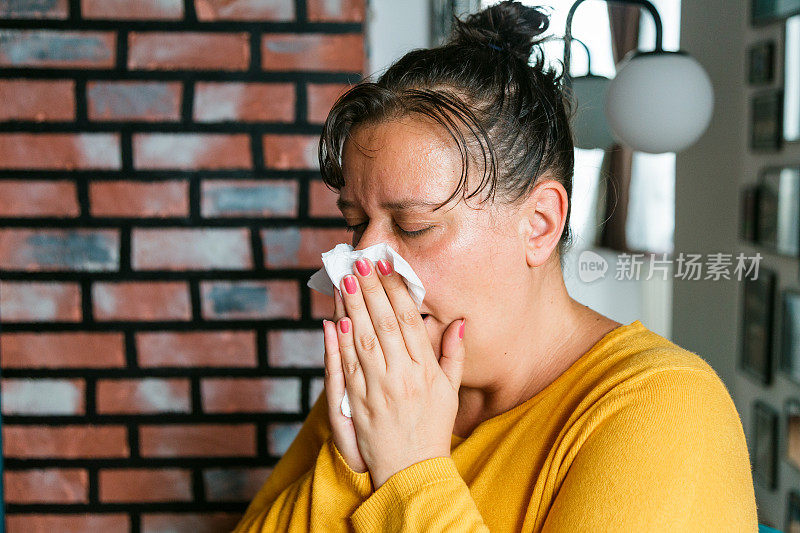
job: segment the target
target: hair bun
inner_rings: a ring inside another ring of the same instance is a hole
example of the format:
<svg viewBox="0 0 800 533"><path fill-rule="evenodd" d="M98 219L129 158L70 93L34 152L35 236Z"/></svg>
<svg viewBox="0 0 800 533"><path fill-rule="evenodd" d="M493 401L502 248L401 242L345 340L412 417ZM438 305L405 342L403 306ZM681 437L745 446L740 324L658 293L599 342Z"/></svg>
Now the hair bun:
<svg viewBox="0 0 800 533"><path fill-rule="evenodd" d="M463 21L455 18L453 31L449 43L459 45L487 47L490 43L496 46L504 46L509 50L527 61L531 54L533 46L539 41L534 41L535 37L545 32L550 24L549 15L537 9L544 6L526 6L517 1L511 0L506 0L489 7L479 12L468 15Z"/></svg>

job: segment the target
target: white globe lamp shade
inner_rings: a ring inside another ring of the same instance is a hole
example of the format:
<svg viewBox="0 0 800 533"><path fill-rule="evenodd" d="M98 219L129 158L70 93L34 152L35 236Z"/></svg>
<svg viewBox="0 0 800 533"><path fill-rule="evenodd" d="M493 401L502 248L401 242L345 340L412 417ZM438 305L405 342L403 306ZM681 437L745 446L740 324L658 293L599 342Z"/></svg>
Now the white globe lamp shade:
<svg viewBox="0 0 800 533"><path fill-rule="evenodd" d="M713 88L709 76L698 62L684 52L640 52L632 51L620 62L616 76L609 85L605 108L605 114L614 137L620 142L638 151L650 153L678 152L691 145L704 133L711 119L714 101Z"/></svg>
<svg viewBox="0 0 800 533"><path fill-rule="evenodd" d="M604 111L604 107L608 89L611 79L601 76L591 74L571 79L572 92L576 103L576 109L572 124L575 147L588 150L595 149L606 149L615 142L610 130Z"/></svg>

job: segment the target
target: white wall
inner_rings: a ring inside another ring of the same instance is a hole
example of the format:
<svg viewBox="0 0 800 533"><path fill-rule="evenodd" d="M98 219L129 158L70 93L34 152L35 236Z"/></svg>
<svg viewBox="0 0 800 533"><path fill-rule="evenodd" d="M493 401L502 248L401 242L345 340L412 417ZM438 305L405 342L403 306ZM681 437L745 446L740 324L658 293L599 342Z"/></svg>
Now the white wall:
<svg viewBox="0 0 800 533"><path fill-rule="evenodd" d="M430 47L430 2L426 0L368 0L367 7L367 20L366 24L367 52L369 64L369 74L376 74L375 78L382 72L395 60L401 57L407 52L415 48Z"/></svg>

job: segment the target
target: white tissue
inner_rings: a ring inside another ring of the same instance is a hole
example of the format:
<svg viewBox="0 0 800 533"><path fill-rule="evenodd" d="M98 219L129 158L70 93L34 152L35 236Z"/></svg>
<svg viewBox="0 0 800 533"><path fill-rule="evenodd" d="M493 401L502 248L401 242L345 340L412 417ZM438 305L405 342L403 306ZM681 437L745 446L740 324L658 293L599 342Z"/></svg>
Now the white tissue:
<svg viewBox="0 0 800 533"><path fill-rule="evenodd" d="M362 257L367 257L376 265L379 260L384 259L390 260L395 272L401 275L418 309L420 309L425 295L425 290L421 281L408 263L394 250L386 243L380 243L361 250L354 250L352 245L344 243L339 243L331 250L321 254L324 266L309 279L306 286L330 296L334 295L334 286L338 291L343 276L353 273L353 264ZM341 409L344 416L351 417L351 410L346 390L341 405Z"/></svg>

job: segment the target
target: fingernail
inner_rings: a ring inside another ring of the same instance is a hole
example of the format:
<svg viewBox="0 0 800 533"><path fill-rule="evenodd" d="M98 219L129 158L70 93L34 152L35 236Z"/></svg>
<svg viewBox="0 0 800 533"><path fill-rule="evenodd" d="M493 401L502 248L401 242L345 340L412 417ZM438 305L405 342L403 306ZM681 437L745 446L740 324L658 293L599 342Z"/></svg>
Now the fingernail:
<svg viewBox="0 0 800 533"><path fill-rule="evenodd" d="M356 290L356 282L355 277L351 275L347 275L344 279L345 288L348 294L355 294Z"/></svg>
<svg viewBox="0 0 800 533"><path fill-rule="evenodd" d="M463 339L464 335L465 325L465 319L462 319L462 322L459 328L459 332L458 334L460 339Z"/></svg>
<svg viewBox="0 0 800 533"><path fill-rule="evenodd" d="M392 272L392 268L388 261L381 259L378 263L378 268L380 271L384 276L388 275Z"/></svg>
<svg viewBox="0 0 800 533"><path fill-rule="evenodd" d="M342 318L339 323L341 332L344 333L348 333L350 329L349 321L350 320L346 318Z"/></svg>
<svg viewBox="0 0 800 533"><path fill-rule="evenodd" d="M363 257L356 262L356 266L359 273L363 276L367 276L370 272L370 267L366 260Z"/></svg>

